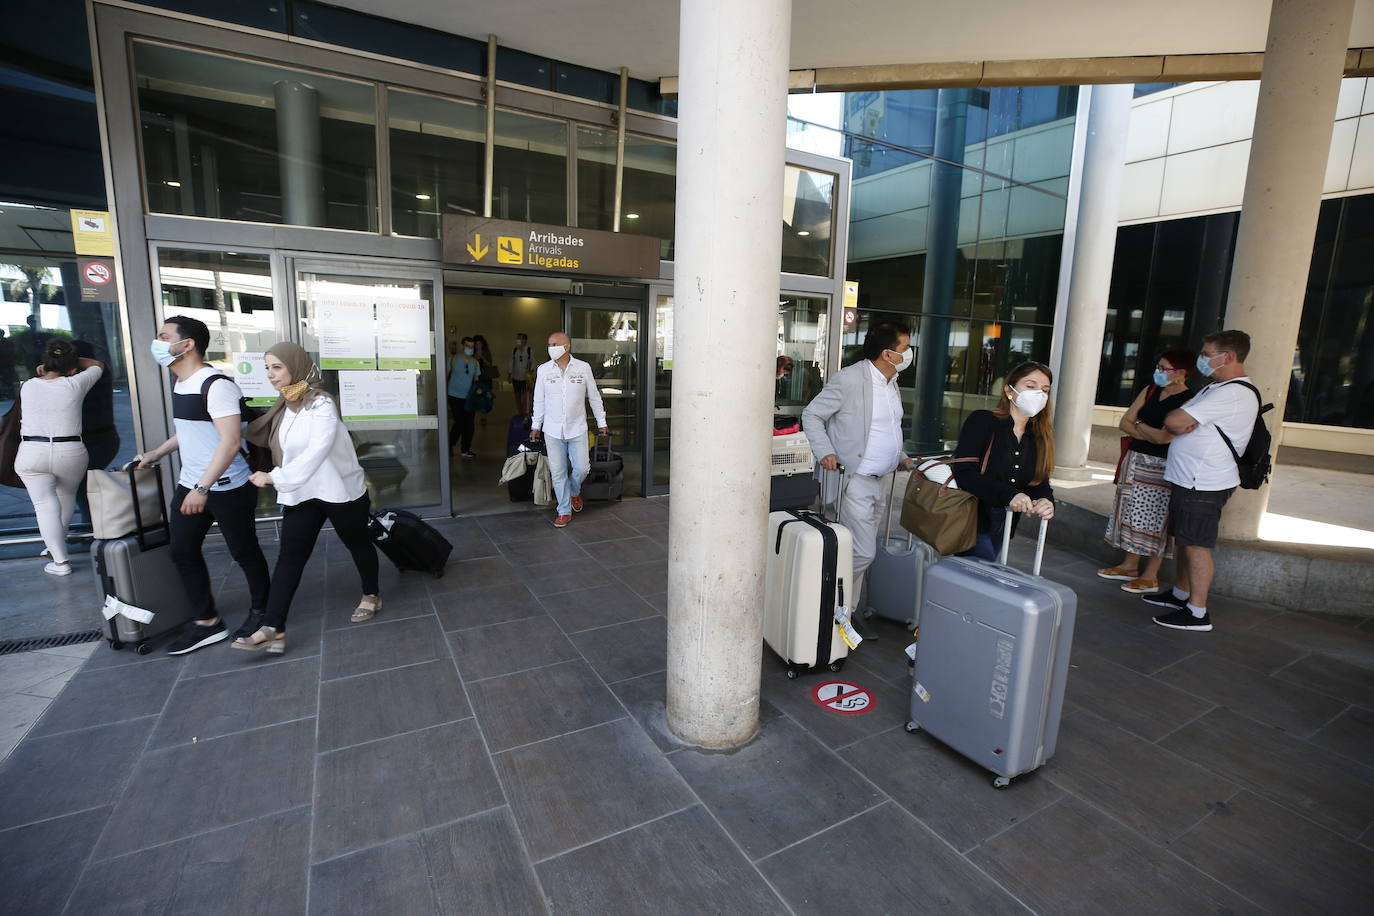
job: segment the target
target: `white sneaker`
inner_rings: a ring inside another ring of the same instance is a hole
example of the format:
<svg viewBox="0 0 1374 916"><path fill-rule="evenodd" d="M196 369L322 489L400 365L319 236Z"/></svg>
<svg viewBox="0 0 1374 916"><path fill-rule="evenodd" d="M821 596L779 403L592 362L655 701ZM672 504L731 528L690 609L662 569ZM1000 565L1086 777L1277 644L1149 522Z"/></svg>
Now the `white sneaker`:
<svg viewBox="0 0 1374 916"><path fill-rule="evenodd" d="M73 571L70 563L60 564L54 562L50 562L45 565L44 570L48 574L56 576L66 576L71 575Z"/></svg>

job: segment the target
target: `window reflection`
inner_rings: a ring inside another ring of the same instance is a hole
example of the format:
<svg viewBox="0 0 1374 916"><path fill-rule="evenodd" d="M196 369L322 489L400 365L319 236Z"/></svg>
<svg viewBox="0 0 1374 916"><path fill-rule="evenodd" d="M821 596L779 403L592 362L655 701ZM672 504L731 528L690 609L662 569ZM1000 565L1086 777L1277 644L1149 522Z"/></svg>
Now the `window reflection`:
<svg viewBox="0 0 1374 916"><path fill-rule="evenodd" d="M443 213L475 215L482 213L484 186L485 112L479 105L392 89L388 93L388 121L391 162L392 227L395 234L438 238Z"/></svg>
<svg viewBox="0 0 1374 916"><path fill-rule="evenodd" d="M181 314L202 320L211 331L207 361L223 369L232 371L235 355L247 352L261 353L282 338L273 303L270 258L265 254L161 248L158 252L161 318Z"/></svg>
<svg viewBox="0 0 1374 916"><path fill-rule="evenodd" d="M493 214L496 218L561 225L567 225L567 190L568 122L499 110L495 114L495 140Z"/></svg>
<svg viewBox="0 0 1374 916"><path fill-rule="evenodd" d="M835 175L788 165L784 175L782 266L784 272L821 276L831 275L831 236Z"/></svg>

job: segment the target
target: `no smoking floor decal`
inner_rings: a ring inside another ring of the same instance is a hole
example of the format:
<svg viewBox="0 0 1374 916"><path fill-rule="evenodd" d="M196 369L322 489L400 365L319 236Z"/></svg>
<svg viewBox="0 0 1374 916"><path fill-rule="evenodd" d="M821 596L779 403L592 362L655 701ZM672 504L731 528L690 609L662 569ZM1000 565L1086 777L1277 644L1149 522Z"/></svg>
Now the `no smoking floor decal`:
<svg viewBox="0 0 1374 916"><path fill-rule="evenodd" d="M872 694L865 688L859 685L843 681L826 681L816 686L812 691L813 700L819 705L833 712L845 715L857 715L867 713L873 708L874 702Z"/></svg>

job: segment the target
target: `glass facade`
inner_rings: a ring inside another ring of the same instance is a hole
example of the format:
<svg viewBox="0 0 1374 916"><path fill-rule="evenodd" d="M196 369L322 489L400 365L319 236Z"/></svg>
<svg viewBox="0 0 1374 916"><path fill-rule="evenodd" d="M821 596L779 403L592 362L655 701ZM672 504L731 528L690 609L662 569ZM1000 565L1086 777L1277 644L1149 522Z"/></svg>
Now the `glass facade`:
<svg viewBox="0 0 1374 916"><path fill-rule="evenodd" d="M481 214L484 190L485 110L478 104L392 89L388 91L388 122L391 163L392 231L399 235L438 238L444 213Z"/></svg>
<svg viewBox="0 0 1374 916"><path fill-rule="evenodd" d="M498 110L495 115L493 213L496 218L562 225L567 225L568 207L568 177L567 170L569 122L504 110Z"/></svg>

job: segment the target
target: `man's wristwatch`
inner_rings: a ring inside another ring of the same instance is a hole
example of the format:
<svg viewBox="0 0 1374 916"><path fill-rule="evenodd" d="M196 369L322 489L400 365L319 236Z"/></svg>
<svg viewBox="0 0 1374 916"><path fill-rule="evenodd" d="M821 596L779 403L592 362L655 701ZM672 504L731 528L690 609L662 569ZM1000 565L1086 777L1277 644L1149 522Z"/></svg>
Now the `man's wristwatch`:
<svg viewBox="0 0 1374 916"><path fill-rule="evenodd" d="M198 484L191 488L197 493L201 495L207 495L211 491L208 487Z"/></svg>

